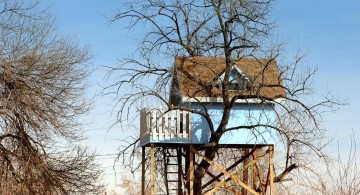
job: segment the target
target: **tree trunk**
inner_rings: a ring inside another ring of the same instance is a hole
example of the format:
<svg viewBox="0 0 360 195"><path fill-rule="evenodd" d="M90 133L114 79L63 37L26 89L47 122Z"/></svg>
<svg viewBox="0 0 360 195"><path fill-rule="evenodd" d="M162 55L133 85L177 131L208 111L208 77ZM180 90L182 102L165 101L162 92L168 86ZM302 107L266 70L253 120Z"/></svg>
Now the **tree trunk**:
<svg viewBox="0 0 360 195"><path fill-rule="evenodd" d="M202 179L204 175L204 174L201 173L200 169L199 170L198 168L194 174L194 195L201 195L202 193Z"/></svg>
<svg viewBox="0 0 360 195"><path fill-rule="evenodd" d="M204 160L202 160L199 165L194 172L194 195L201 195L202 193L202 179L210 166L210 164ZM218 149L219 148L213 147L205 150L205 155L208 159L213 160Z"/></svg>

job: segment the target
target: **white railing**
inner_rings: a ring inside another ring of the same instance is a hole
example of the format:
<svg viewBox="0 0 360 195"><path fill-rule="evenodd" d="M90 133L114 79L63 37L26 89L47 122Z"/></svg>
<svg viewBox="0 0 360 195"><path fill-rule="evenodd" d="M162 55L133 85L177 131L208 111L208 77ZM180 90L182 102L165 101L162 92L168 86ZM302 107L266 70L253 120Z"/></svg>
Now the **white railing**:
<svg viewBox="0 0 360 195"><path fill-rule="evenodd" d="M140 137L142 141L150 137L150 142L154 141L159 142L165 141L167 142L172 141L176 142L177 141L186 142L186 141L190 142L191 138L191 113L186 111L178 110L173 110L166 112L161 112L160 110L152 109L141 109L140 124L140 133L141 133Z"/></svg>

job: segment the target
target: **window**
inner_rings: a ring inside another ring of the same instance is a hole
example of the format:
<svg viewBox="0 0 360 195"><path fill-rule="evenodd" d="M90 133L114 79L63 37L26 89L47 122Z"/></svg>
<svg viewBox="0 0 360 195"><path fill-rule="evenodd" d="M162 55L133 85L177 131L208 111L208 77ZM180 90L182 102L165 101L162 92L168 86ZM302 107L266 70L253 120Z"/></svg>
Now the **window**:
<svg viewBox="0 0 360 195"><path fill-rule="evenodd" d="M229 80L229 84L227 87L228 90L236 90L240 91L249 90L251 89L251 83L248 77L247 77L240 72L242 71L235 67L233 67L231 71ZM222 75L219 79L216 85L217 88L221 89L221 83L224 77L224 75Z"/></svg>

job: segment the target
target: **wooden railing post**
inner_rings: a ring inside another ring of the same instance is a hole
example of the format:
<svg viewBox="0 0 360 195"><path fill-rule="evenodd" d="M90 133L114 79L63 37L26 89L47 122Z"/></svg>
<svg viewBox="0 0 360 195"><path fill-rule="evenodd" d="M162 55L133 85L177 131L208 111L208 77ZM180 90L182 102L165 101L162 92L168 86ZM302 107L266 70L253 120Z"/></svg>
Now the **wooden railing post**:
<svg viewBox="0 0 360 195"><path fill-rule="evenodd" d="M170 129L168 122L168 118L170 113L171 115L171 111L163 115L163 119L164 123L163 126L164 136L164 140L168 140L169 138L169 127Z"/></svg>
<svg viewBox="0 0 360 195"><path fill-rule="evenodd" d="M158 136L158 140L163 140L164 133L163 128L164 124L163 126L163 113L162 115L161 111L158 111L157 123L158 125L157 124L158 128L158 134L159 132Z"/></svg>
<svg viewBox="0 0 360 195"><path fill-rule="evenodd" d="M141 112L140 139L143 135L145 139L149 134L152 138L151 142L152 141L164 141L166 140L187 141L191 142L191 113L186 111L178 110L171 110L164 114L164 113L158 110L152 109L148 110L144 109Z"/></svg>
<svg viewBox="0 0 360 195"><path fill-rule="evenodd" d="M173 140L174 140L174 135L177 133L175 132L176 128L175 118L174 116L176 112L176 109L174 114L174 111L171 112L170 121L169 125L170 127L169 126L170 132L170 139Z"/></svg>
<svg viewBox="0 0 360 195"><path fill-rule="evenodd" d="M157 118L156 114L156 110L151 110L150 113L151 124L150 128L151 126L150 132L151 130L151 134L154 140L156 139L158 135L157 132L157 127L156 116Z"/></svg>
<svg viewBox="0 0 360 195"><path fill-rule="evenodd" d="M180 119L181 121L180 116L180 110L176 110L176 128L177 140L181 140L181 136L180 125Z"/></svg>
<svg viewBox="0 0 360 195"><path fill-rule="evenodd" d="M181 119L183 123L183 136L181 137L186 138L187 138L187 119L186 121L187 117L186 116L187 112L185 111L183 111L182 114L182 119Z"/></svg>

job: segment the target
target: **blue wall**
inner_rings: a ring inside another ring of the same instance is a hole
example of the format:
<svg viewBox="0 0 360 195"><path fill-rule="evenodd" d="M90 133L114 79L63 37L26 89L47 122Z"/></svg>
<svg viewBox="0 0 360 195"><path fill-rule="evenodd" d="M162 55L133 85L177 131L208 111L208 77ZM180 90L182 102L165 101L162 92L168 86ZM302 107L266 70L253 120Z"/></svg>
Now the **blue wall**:
<svg viewBox="0 0 360 195"><path fill-rule="evenodd" d="M233 107L230 118L227 128L243 125L268 124L273 124L275 119L273 110L273 106L270 104L237 104ZM223 134L220 140L219 144L274 144L276 134L275 130L268 128L262 127L258 127L253 129L239 129L230 131ZM192 114L192 143L197 144L201 144L208 143L210 135L209 126L205 118L200 115ZM223 105L220 103L202 103L205 105L209 112L215 128L216 129L220 123L222 115L223 109ZM190 103L191 108L201 111L205 110L197 103Z"/></svg>

